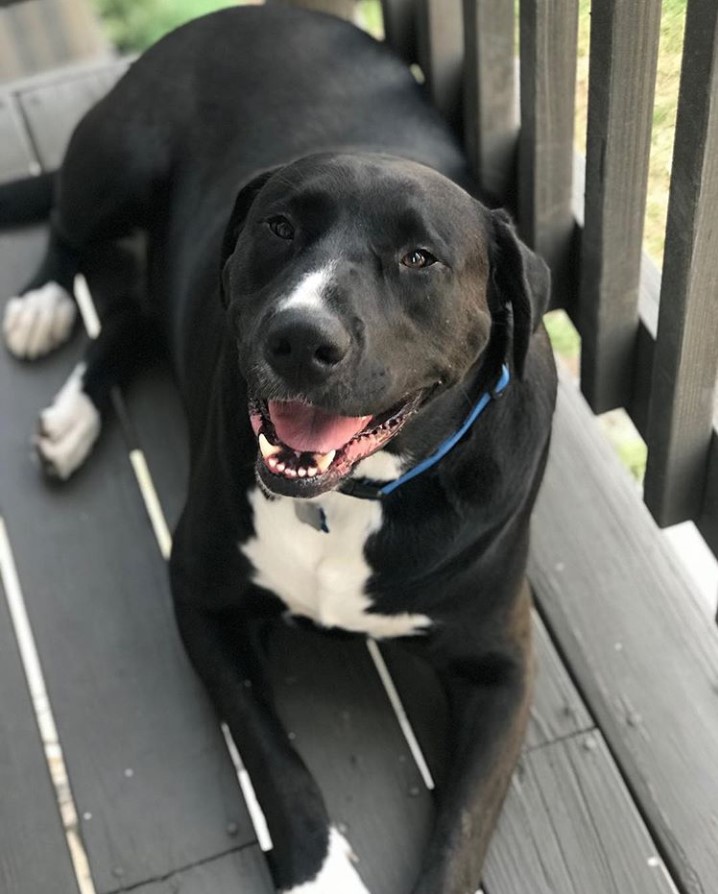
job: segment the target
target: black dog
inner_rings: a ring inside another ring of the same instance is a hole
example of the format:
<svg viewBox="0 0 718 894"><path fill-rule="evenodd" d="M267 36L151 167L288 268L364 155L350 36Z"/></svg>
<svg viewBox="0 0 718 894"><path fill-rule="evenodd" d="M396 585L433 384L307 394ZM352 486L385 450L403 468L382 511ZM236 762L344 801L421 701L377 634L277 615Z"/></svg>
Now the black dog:
<svg viewBox="0 0 718 894"><path fill-rule="evenodd" d="M519 243L504 213L490 211L473 198L466 164L454 138L407 71L386 49L345 22L276 7L227 10L182 27L150 50L79 124L58 175L48 255L35 280L5 310L5 342L18 357L36 357L68 338L76 311L70 294L73 276L97 246L140 228L148 234L148 293L172 356L190 424L192 469L188 502L174 538L171 573L177 618L189 654L235 740L251 775L273 839L272 866L278 889L296 894L367 894L342 836L333 828L317 786L288 740L273 709L254 632L256 618L288 610L322 625L378 637L401 637L433 663L447 689L452 713L452 771L441 795L437 825L414 894L469 894L475 890L492 827L519 752L530 689L529 599L525 579L529 517L545 462L556 386L552 358L541 322L550 282L545 265ZM37 448L50 472L65 478L82 462L98 433L109 386L129 375L141 336L132 301L113 308L87 363L78 368L42 419Z"/></svg>

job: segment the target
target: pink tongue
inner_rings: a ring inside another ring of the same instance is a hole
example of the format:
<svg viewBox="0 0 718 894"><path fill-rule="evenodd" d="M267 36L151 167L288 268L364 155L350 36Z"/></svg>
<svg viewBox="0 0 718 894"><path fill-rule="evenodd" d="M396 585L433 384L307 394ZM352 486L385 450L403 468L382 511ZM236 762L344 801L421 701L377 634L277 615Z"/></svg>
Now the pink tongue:
<svg viewBox="0 0 718 894"><path fill-rule="evenodd" d="M346 417L331 415L317 408L297 402L269 401L268 406L269 415L274 426L278 437L283 443L295 450L317 453L324 453L341 448L368 424L372 417Z"/></svg>

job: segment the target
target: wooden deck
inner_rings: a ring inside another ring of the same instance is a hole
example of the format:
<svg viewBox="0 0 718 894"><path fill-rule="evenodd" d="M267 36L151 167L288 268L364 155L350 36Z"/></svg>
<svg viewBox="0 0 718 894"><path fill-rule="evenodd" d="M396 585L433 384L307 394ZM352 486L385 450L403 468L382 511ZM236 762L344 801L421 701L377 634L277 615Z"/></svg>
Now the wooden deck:
<svg viewBox="0 0 718 894"><path fill-rule="evenodd" d="M72 481L58 488L43 482L28 443L39 411L58 389L82 349L81 338L37 365L19 363L0 350L0 519L0 568L0 890L6 894L77 894L85 856L97 894L132 890L141 894L262 894L271 890L268 872L228 749L175 633L163 556L136 473L141 450L171 529L182 505L187 465L183 417L168 374L156 368L119 400L120 417L110 420L90 462ZM530 575L537 599L536 649L539 672L530 732L487 862L485 894L712 894L718 887L718 632L696 611L685 581L626 475L604 444L588 408L570 380L561 383L551 460L535 518ZM347 828L371 894L408 894L432 819L433 799L412 754L365 643L278 627L269 638L277 696L289 732L322 784L334 820ZM113 62L17 84L0 96L0 180L57 165L72 127L86 107L107 89L123 66ZM394 647L382 650L434 777L442 779L443 700L428 672ZM57 788L63 789L62 766L52 728L41 739L14 628L22 624L21 594L35 640L73 801L63 796L64 823L58 807ZM0 234L0 295L10 296L31 272L43 248L42 228Z"/></svg>

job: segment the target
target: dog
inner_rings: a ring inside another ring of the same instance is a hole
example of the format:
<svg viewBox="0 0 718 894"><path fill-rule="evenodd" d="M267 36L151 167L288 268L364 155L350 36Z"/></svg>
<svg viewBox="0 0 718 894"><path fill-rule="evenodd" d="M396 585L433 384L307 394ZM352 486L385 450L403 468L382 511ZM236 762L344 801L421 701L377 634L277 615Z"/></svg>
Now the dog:
<svg viewBox="0 0 718 894"><path fill-rule="evenodd" d="M446 691L451 712L450 773L439 795L436 825L413 894L473 894L479 882L484 854L521 747L531 691L530 600L525 578L530 515L546 461L556 386L552 355L541 319L549 298L550 276L545 264L519 241L507 214L480 203L457 138L429 103L410 72L387 48L347 23L319 14L273 6L227 9L185 25L155 44L78 124L58 174L35 182L35 193L53 192L48 253L32 282L6 305L3 328L7 348L20 359L41 356L70 338L77 316L72 278L102 247L139 230L146 235L148 304L172 360L190 427L191 473L187 502L174 536L170 573L177 621L188 655L242 753L274 841L270 861L277 890L294 894L368 894L344 836L333 826L318 787L289 741L272 706L255 628L260 619L289 612L318 626L379 639L397 639L432 663ZM87 357L41 416L36 448L48 473L65 479L82 464L99 434L111 386L124 383L140 364L146 323L135 302L119 289ZM18 185L0 191L0 216L21 215Z"/></svg>

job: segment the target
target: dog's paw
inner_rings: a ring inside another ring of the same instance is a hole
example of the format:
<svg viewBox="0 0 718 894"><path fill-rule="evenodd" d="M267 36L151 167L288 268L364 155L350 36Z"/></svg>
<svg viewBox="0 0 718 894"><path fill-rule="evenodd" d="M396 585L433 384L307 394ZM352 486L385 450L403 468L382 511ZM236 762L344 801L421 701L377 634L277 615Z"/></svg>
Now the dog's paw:
<svg viewBox="0 0 718 894"><path fill-rule="evenodd" d="M336 829L331 829L330 833L328 854L318 874L313 880L291 888L286 894L370 894L369 890L363 883L354 866L355 858L348 842Z"/></svg>
<svg viewBox="0 0 718 894"><path fill-rule="evenodd" d="M31 360L41 357L63 344L71 335L78 313L76 305L71 295L62 287L53 281L48 283L19 297L12 297L6 304L3 322L3 332L6 345L10 352L18 358Z"/></svg>
<svg viewBox="0 0 718 894"><path fill-rule="evenodd" d="M73 373L56 397L51 406L42 411L39 418L37 434L34 439L34 445L45 472L50 477L66 480L80 467L89 454L101 431L101 419L99 411L82 389L82 377L84 369L81 365Z"/></svg>

